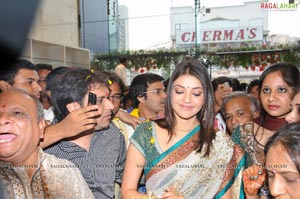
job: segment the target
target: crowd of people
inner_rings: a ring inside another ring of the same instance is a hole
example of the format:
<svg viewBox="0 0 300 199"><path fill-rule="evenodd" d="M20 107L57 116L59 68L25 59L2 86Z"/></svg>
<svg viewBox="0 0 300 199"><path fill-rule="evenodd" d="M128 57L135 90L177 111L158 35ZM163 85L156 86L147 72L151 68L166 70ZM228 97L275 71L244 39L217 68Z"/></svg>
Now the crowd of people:
<svg viewBox="0 0 300 199"><path fill-rule="evenodd" d="M26 60L19 60L0 74L0 184L3 188L0 193L1 198L51 198L148 199L251 198L300 198L300 96L299 87L300 79L298 67L287 63L276 63L266 68L258 79L250 82L245 89L237 81L227 77L221 77L211 80L206 68L201 62L190 58L182 61L176 66L169 79L165 79L159 75L151 73L138 74L127 86L126 73L127 58L122 58L115 71L96 71L75 67L55 67L45 64L34 64Z"/></svg>

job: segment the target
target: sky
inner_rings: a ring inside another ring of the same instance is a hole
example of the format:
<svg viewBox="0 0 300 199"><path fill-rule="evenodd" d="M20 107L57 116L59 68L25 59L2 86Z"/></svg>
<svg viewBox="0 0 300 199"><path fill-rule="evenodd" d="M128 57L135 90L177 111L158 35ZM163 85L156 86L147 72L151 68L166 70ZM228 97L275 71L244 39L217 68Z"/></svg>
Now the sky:
<svg viewBox="0 0 300 199"><path fill-rule="evenodd" d="M119 0L119 5L125 5L128 7L129 17L129 49L134 50L143 49L157 46L159 44L167 43L170 39L170 6L190 6L194 5L194 0ZM300 37L300 24L297 22L300 18L300 3L297 11L289 11L291 12L284 11L280 12L276 11L269 11L269 20L268 24L270 32L269 34L288 34L291 36L296 36ZM201 0L201 6L210 7L234 5L243 4L244 0ZM289 1L287 0L269 0L269 2L276 3L284 3ZM251 2L256 0L247 0ZM296 3L299 0L295 0Z"/></svg>

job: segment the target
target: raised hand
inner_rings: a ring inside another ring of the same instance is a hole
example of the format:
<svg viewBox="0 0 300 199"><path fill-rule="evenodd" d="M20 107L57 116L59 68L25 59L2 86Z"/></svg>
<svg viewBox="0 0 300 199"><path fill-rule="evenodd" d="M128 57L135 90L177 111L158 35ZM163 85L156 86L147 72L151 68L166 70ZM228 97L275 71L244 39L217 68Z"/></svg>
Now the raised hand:
<svg viewBox="0 0 300 199"><path fill-rule="evenodd" d="M54 125L48 126L45 131L44 139L41 143L42 148L44 148L61 140L65 138L72 137L77 135L83 132L93 129L96 125L96 117L99 117L98 107L97 105L93 105L77 109L69 113L63 120L58 123Z"/></svg>
<svg viewBox="0 0 300 199"><path fill-rule="evenodd" d="M261 167L256 165L248 168L243 171L243 175L244 189L246 194L250 196L257 195L258 191L263 185L266 178L266 173L264 169L264 168Z"/></svg>

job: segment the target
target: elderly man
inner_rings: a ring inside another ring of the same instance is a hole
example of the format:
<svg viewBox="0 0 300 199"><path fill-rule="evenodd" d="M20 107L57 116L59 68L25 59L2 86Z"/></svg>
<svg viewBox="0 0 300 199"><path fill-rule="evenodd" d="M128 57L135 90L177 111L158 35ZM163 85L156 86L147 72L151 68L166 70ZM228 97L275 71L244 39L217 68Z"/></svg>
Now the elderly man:
<svg viewBox="0 0 300 199"><path fill-rule="evenodd" d="M57 124L48 126L45 130L44 137L41 143L42 148L46 147L62 139L69 137L75 136L84 131L91 129L95 127L96 120L94 118L99 114L95 111L91 111L97 108L97 106L88 106L74 111ZM38 83L40 79L35 65L29 61L20 59L8 68L4 70L0 73L0 90L4 91L10 88L14 88L22 90L39 99L41 92L41 87Z"/></svg>
<svg viewBox="0 0 300 199"><path fill-rule="evenodd" d="M253 120L255 118L259 116L259 103L256 98L243 92L239 91L235 91L230 94L224 98L221 109L224 118L226 122L226 125L229 132L231 134L234 128L238 125L242 125Z"/></svg>
<svg viewBox="0 0 300 199"><path fill-rule="evenodd" d="M8 90L0 94L0 175L6 184L11 198L90 198L94 198L78 169L75 165L68 161L56 158L55 156L44 153L39 146L40 139L43 138L43 134L45 126L45 122L43 118L43 109L41 104L33 97L28 94L24 91L16 90Z"/></svg>

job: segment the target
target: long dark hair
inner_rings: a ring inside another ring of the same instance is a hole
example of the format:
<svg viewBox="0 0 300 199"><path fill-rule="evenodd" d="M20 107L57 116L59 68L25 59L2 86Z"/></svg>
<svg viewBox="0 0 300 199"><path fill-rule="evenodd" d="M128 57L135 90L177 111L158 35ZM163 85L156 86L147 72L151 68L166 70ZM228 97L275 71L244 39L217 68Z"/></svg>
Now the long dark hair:
<svg viewBox="0 0 300 199"><path fill-rule="evenodd" d="M203 89L204 98L204 102L203 106L197 115L197 119L199 120L201 127L199 134L199 147L197 152L201 152L204 146L206 146L206 151L204 152L204 156L209 156L210 148L212 144L212 140L215 138L214 123L214 96L212 87L207 70L201 62L197 60L186 60L179 63L171 75L169 83L167 89L167 95L168 97L166 103L165 120L165 124L164 126L168 131L170 138L174 135L175 130L174 128L176 124L176 119L173 108L172 103L172 91L173 85L175 80L181 76L187 74L191 75L197 78L201 82Z"/></svg>
<svg viewBox="0 0 300 199"><path fill-rule="evenodd" d="M271 138L270 138L266 145L264 150L265 156L266 156L270 148L277 145L282 145L285 150L286 150L297 169L299 173L300 171L300 123L293 123L282 126Z"/></svg>
<svg viewBox="0 0 300 199"><path fill-rule="evenodd" d="M267 68L261 75L259 79L259 93L261 93L261 89L263 82L268 75L275 72L279 72L281 75L283 80L288 86L292 88L293 92L291 98L293 98L296 94L298 90L299 86L299 71L296 66L293 65L288 63L276 63ZM264 109L262 105L261 107L260 115L260 119L259 123L262 127L265 122L266 118L266 117L268 114Z"/></svg>

